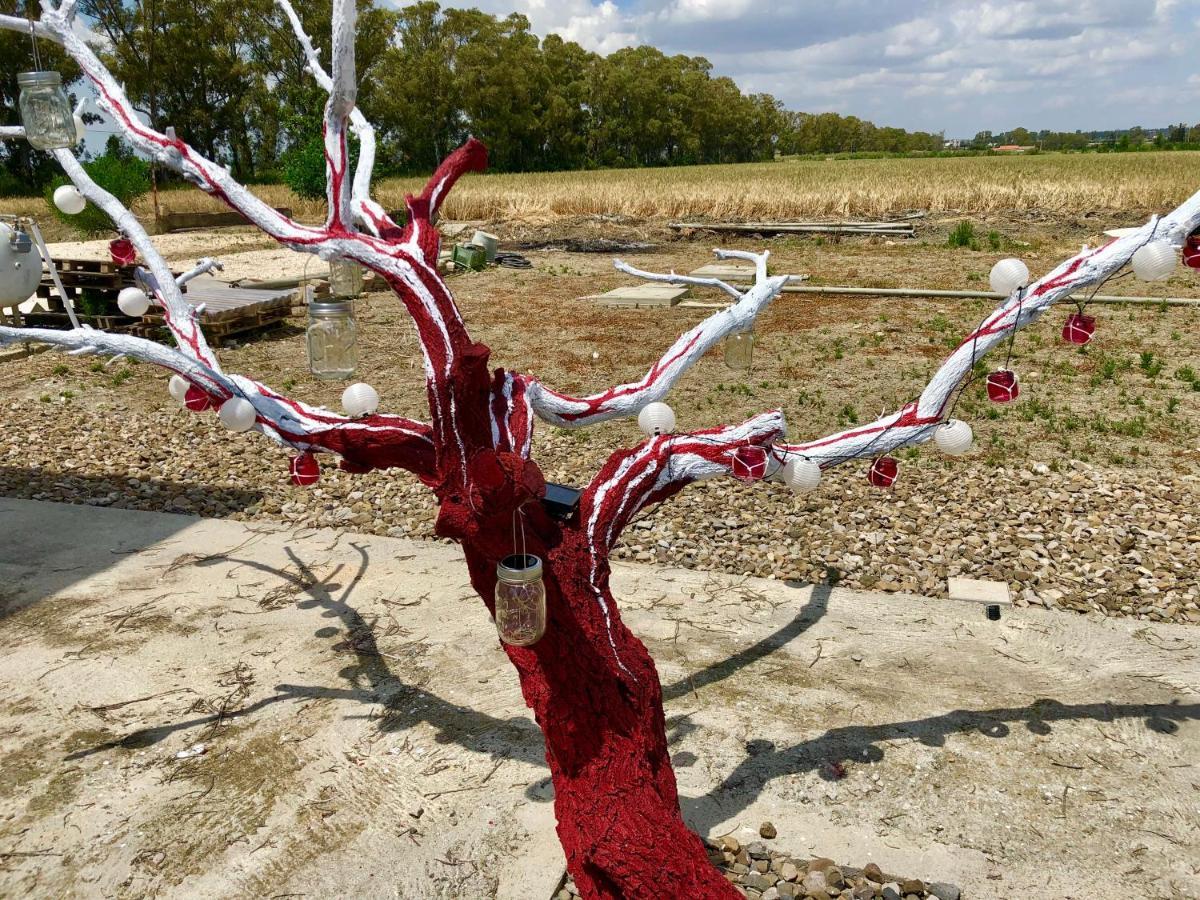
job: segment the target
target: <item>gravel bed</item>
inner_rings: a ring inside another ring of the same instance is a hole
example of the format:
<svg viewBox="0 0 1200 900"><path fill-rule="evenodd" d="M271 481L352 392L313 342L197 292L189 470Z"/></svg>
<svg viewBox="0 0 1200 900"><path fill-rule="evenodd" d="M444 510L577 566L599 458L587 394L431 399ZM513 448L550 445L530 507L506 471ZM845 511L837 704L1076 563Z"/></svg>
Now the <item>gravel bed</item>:
<svg viewBox="0 0 1200 900"><path fill-rule="evenodd" d="M695 485L634 523L615 552L616 558L737 574L942 596L950 575L1008 582L1015 603L1200 624L1200 546L1199 477L1187 473L1150 480L1077 462L1058 472L1038 463L1027 469L992 467L977 458L947 462L934 458L907 462L896 488L884 491L868 485L859 465L829 473L817 493L799 498L776 484L744 485L727 477ZM209 416L195 416L162 403L145 411L112 401L88 409L75 402L15 403L0 406L14 440L0 448L0 494L13 497L329 527L394 536L433 538L434 505L427 490L404 472L351 476L327 464L317 487L300 489L287 482L287 453L264 442L231 437ZM540 436L537 451L549 478L578 484L598 468L605 451L552 431Z"/></svg>
<svg viewBox="0 0 1200 900"><path fill-rule="evenodd" d="M857 900L960 900L960 891L956 886L946 883L926 883L918 879L903 878L884 872L874 863L860 869L839 865L827 858L800 859L770 848L759 840L744 845L735 837L727 836L715 841L705 841L710 859L743 896L755 900L790 900L795 897L810 900L832 900L837 897ZM563 886L556 894L554 900L573 900L580 895L569 875ZM764 836L776 836L775 827L766 821L760 829Z"/></svg>

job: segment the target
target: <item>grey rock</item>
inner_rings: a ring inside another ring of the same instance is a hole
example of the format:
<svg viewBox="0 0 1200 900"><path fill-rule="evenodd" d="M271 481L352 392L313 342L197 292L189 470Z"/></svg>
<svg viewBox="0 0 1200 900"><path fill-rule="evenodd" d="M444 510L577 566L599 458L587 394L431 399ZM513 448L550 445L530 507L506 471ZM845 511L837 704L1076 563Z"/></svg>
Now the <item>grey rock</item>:
<svg viewBox="0 0 1200 900"><path fill-rule="evenodd" d="M960 891L958 887L947 883L931 883L927 885L927 892L938 900L960 900Z"/></svg>

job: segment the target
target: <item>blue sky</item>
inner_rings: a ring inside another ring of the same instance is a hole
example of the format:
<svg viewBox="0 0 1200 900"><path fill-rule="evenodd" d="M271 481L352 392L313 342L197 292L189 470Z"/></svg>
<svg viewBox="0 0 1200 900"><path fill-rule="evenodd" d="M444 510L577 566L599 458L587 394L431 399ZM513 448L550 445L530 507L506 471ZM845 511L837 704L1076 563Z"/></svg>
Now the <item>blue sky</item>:
<svg viewBox="0 0 1200 900"><path fill-rule="evenodd" d="M836 111L914 130L945 131L948 137L969 137L983 128L999 131L1017 127L1083 130L1200 122L1200 0L906 0L824 0L784 3L748 0L443 0L444 5L475 7L499 14L517 11L527 15L539 35L554 31L600 53L648 42L668 52L705 56L719 74L733 76L745 91L769 91L795 110Z"/></svg>

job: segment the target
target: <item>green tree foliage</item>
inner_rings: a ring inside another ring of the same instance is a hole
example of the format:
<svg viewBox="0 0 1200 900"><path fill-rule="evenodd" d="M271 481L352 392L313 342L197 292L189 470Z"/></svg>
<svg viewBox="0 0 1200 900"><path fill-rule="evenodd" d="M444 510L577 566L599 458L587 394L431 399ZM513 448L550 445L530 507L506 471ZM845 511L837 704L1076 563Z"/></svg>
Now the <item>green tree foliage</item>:
<svg viewBox="0 0 1200 900"><path fill-rule="evenodd" d="M445 9L431 0L392 10L377 0L360 0L356 51L360 105L377 127L379 172L427 172L471 134L487 143L494 171L511 171L738 162L769 159L778 154L925 153L943 150L943 135L881 126L854 116L788 111L770 94L745 95L730 78L717 77L704 57L669 56L650 46L622 49L604 58L554 34L539 40L523 15L497 17L472 9ZM160 127L169 126L207 155L228 165L241 180L285 180L304 196L324 193L320 134L325 95L306 71L306 60L285 17L271 0L81 0L81 8L101 36L106 61L137 107ZM0 193L30 193L44 186L56 171L50 159L20 142L0 144ZM1080 150L1092 147L1096 134L1016 130L978 133L968 147L982 152L1001 144L1035 145L1044 150ZM28 37L0 31L0 121L16 123L16 73L31 66ZM294 3L328 68L330 3ZM1149 136L1162 148L1200 143L1200 128L1180 124ZM1106 148L1131 150L1152 146L1142 128L1115 134ZM42 46L44 58L70 82L79 72L54 46ZM23 15L22 0L0 0L0 11Z"/></svg>
<svg viewBox="0 0 1200 900"><path fill-rule="evenodd" d="M59 171L50 154L34 150L24 141L0 141L0 196L34 194ZM17 73L35 69L31 42L28 35L9 31L0 31L0 125L20 125L17 103L19 94ZM79 76L79 68L56 46L43 41L38 44L43 68L56 70L63 74L64 84L70 86ZM19 0L0 0L0 13L24 17L27 9Z"/></svg>
<svg viewBox="0 0 1200 900"><path fill-rule="evenodd" d="M82 165L95 182L114 196L127 207L150 190L149 166L146 162L121 149L118 142L113 140L105 154ZM52 196L55 188L71 182L63 175L58 175L49 182L45 189L46 200L55 214L60 220L86 235L100 235L113 231L113 225L108 216L90 202L81 213L74 215L64 214L53 205Z"/></svg>

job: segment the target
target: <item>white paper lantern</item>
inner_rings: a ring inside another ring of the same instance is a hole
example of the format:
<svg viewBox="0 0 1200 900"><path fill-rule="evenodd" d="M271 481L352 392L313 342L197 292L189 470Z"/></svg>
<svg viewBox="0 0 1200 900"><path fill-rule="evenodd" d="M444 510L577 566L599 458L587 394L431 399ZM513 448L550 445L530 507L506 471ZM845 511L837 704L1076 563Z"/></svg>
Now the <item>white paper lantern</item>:
<svg viewBox="0 0 1200 900"><path fill-rule="evenodd" d="M86 205L86 201L77 188L71 184L59 186L53 193L53 202L60 211L68 215L75 215L81 213Z"/></svg>
<svg viewBox="0 0 1200 900"><path fill-rule="evenodd" d="M218 412L219 419L222 425L234 432L245 432L252 428L256 421L256 413L252 404L244 398L238 397L233 397L223 403Z"/></svg>
<svg viewBox="0 0 1200 900"><path fill-rule="evenodd" d="M76 143L82 143L84 140L86 132L86 125L81 115L77 114L72 116L75 129Z"/></svg>
<svg viewBox="0 0 1200 900"><path fill-rule="evenodd" d="M176 374L171 376L168 383L168 390L171 397L181 404L184 402L190 383L181 376Z"/></svg>
<svg viewBox="0 0 1200 900"><path fill-rule="evenodd" d="M934 440L940 451L953 456L962 455L970 451L973 443L973 433L969 425L961 420L952 419L938 426L934 434Z"/></svg>
<svg viewBox="0 0 1200 900"><path fill-rule="evenodd" d="M638 425L645 434L652 437L657 435L673 433L676 422L675 413L668 404L660 402L651 402L641 409L638 416Z"/></svg>
<svg viewBox="0 0 1200 900"><path fill-rule="evenodd" d="M816 489L821 481L822 473L819 465L806 457L790 456L782 468L780 474L780 478L790 489L799 494L807 493Z"/></svg>
<svg viewBox="0 0 1200 900"><path fill-rule="evenodd" d="M1140 280L1153 281L1163 280L1171 276L1175 269L1177 261L1175 249L1166 241L1155 240L1139 248L1133 255L1131 262L1134 273Z"/></svg>
<svg viewBox="0 0 1200 900"><path fill-rule="evenodd" d="M380 399L378 393L371 385L364 383L355 383L346 388L342 395L342 404L345 411L350 417L357 417L371 415L378 410Z"/></svg>
<svg viewBox="0 0 1200 900"><path fill-rule="evenodd" d="M140 318L148 311L150 304L147 294L139 288L130 286L122 289L118 295L117 304L122 313L131 317Z"/></svg>
<svg viewBox="0 0 1200 900"><path fill-rule="evenodd" d="M1022 260L1014 258L1006 258L997 262L993 267L989 276L989 281L993 291L1008 296L1018 289L1027 286L1030 280L1030 273L1027 266Z"/></svg>

